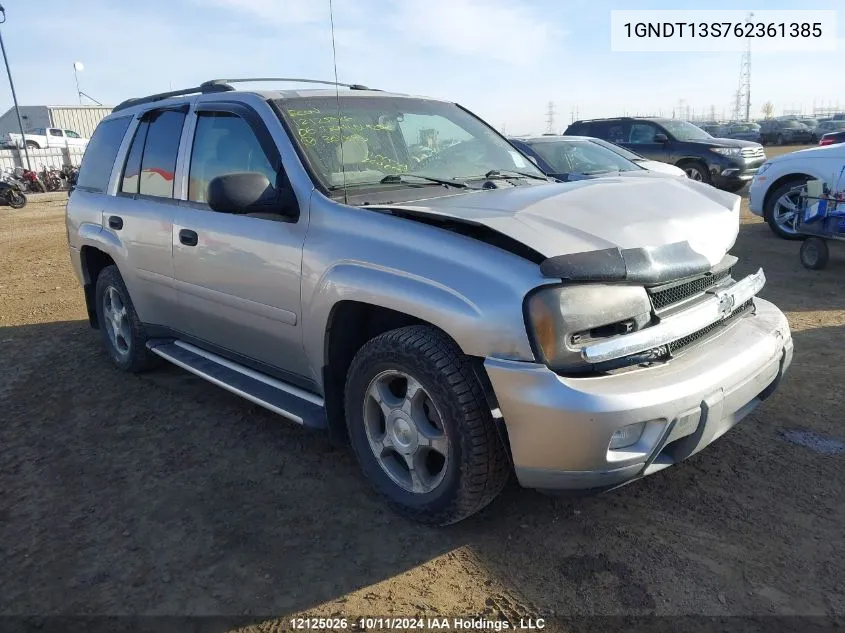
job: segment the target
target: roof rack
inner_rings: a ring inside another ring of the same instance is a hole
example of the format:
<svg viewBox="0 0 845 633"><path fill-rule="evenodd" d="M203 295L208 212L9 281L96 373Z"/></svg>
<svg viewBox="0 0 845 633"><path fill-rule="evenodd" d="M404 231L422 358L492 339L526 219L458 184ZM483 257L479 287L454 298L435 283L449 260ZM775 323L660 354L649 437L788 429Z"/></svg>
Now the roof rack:
<svg viewBox="0 0 845 633"><path fill-rule="evenodd" d="M302 78L265 78L216 79L208 80L198 86L184 89L159 93L147 96L127 99L113 108L114 112L137 105L154 102L174 97L195 94L204 94L225 92L236 90L231 84L236 83L269 82L279 82L306 83L346 87L353 90L376 90L360 84L351 84Z"/></svg>

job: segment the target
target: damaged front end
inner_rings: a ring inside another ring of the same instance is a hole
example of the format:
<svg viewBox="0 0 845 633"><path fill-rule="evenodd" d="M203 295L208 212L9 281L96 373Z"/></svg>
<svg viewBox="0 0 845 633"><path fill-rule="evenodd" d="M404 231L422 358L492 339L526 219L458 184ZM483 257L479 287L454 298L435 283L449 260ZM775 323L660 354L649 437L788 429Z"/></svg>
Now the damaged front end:
<svg viewBox="0 0 845 633"><path fill-rule="evenodd" d="M708 342L754 312L754 298L766 282L763 270L737 281L732 277L732 268L738 259L728 254L713 267L686 242L650 248L630 249L610 249L549 258L540 265L543 276L565 280L561 285L542 287L527 297L525 303L526 321L537 357L559 375L599 374L634 367L664 363L698 345Z"/></svg>

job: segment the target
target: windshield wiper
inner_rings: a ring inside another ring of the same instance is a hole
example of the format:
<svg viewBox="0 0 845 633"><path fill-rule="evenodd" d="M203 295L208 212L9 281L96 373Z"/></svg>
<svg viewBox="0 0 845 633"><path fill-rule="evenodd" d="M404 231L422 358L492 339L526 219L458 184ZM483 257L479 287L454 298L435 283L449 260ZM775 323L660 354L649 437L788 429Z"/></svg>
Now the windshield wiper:
<svg viewBox="0 0 845 633"><path fill-rule="evenodd" d="M380 180L380 184L402 184L404 178L416 178L443 185L456 188L467 188L470 186L466 183L461 181L441 179L412 173L405 173L401 174L391 174L387 175Z"/></svg>
<svg viewBox="0 0 845 633"><path fill-rule="evenodd" d="M528 178L548 181L548 177L538 175L520 171L504 169L504 170L494 169L487 172L484 176L484 178L489 179L495 177L506 178L515 178L519 177L524 178Z"/></svg>

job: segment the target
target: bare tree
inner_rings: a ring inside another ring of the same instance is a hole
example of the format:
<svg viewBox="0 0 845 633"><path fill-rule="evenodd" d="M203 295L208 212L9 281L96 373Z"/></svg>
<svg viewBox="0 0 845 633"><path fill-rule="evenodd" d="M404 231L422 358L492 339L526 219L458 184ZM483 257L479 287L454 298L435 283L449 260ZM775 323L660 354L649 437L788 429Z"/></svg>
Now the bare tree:
<svg viewBox="0 0 845 633"><path fill-rule="evenodd" d="M763 114L765 119L772 119L774 111L774 106L769 100L760 108Z"/></svg>

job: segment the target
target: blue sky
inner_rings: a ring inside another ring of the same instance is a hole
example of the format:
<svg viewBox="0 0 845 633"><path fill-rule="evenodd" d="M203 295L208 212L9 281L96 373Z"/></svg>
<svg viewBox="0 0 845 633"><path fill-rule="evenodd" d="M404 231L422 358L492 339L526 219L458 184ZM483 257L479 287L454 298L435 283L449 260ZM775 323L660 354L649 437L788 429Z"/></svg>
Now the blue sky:
<svg viewBox="0 0 845 633"><path fill-rule="evenodd" d="M730 112L731 98L738 85L740 53L623 53L610 51L609 22L611 9L677 9L678 2L552 0L334 0L339 79L396 91L430 95L457 101L510 134L544 132L547 102L556 102L558 128L566 127L576 107L581 117L660 112L669 116L680 101L698 111ZM328 0L4 0L8 21L1 26L21 105L75 103L73 63L80 60L86 68L79 75L81 89L104 103L114 104L127 97L191 85L212 77L275 76L333 77ZM837 102L845 109L845 92L842 88L841 60L845 54L845 12L841 0L773 1L746 3L711 0L706 9L838 9L838 50L834 53L761 53L753 56L752 111L757 117L765 100L774 102L777 114L784 108L812 108L814 102ZM0 82L0 108L11 106L11 94L4 76Z"/></svg>

